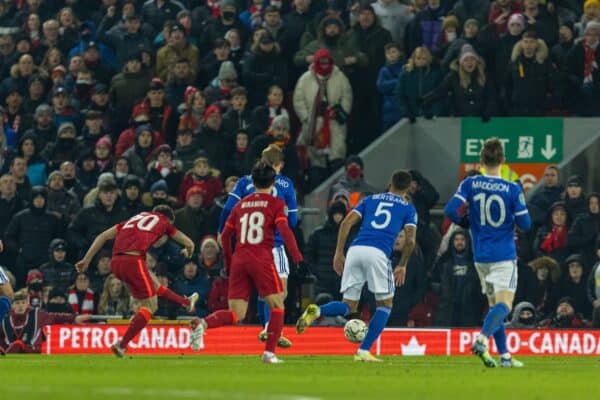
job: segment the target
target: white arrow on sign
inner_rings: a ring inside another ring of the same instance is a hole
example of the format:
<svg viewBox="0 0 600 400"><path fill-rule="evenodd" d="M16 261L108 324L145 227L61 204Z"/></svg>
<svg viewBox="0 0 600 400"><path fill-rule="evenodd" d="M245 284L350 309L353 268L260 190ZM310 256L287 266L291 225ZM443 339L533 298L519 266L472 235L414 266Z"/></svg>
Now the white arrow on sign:
<svg viewBox="0 0 600 400"><path fill-rule="evenodd" d="M541 150L541 154L548 160L549 160L556 155L557 151L553 146L553 136L551 135L546 135L545 148L544 146Z"/></svg>

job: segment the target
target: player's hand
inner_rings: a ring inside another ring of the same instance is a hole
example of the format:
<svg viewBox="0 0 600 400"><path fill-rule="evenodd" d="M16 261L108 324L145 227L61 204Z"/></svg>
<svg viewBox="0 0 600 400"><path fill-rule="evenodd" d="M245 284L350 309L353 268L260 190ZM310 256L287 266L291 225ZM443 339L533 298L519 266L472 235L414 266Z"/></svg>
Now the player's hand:
<svg viewBox="0 0 600 400"><path fill-rule="evenodd" d="M185 247L181 250L181 253L185 259L189 259L192 258L193 253L194 249L193 248Z"/></svg>
<svg viewBox="0 0 600 400"><path fill-rule="evenodd" d="M85 272L88 268L90 261L84 258L76 263L75 266L77 272Z"/></svg>
<svg viewBox="0 0 600 400"><path fill-rule="evenodd" d="M217 241L218 245L222 248L223 247L222 243L222 239L220 231L217 235Z"/></svg>
<svg viewBox="0 0 600 400"><path fill-rule="evenodd" d="M393 271L395 283L397 287L404 285L406 276L406 266L397 266Z"/></svg>
<svg viewBox="0 0 600 400"><path fill-rule="evenodd" d="M345 257L343 253L340 253L336 251L335 256L334 254L333 267L334 271L340 276L342 275L343 270L345 261Z"/></svg>
<svg viewBox="0 0 600 400"><path fill-rule="evenodd" d="M75 317L74 321L76 324L80 324L86 322L91 319L91 315L79 315Z"/></svg>

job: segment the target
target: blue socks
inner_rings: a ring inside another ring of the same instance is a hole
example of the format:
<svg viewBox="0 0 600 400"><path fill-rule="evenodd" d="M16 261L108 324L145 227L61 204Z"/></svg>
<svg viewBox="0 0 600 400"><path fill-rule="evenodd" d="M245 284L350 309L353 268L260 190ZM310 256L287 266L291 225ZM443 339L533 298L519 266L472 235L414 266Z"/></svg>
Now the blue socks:
<svg viewBox="0 0 600 400"><path fill-rule="evenodd" d="M360 347L361 350L369 351L373 344L378 338L385 327L389 318L392 309L385 307L377 307L376 311L374 315L369 324L368 330L367 334Z"/></svg>
<svg viewBox="0 0 600 400"><path fill-rule="evenodd" d="M0 296L0 323L2 322L4 318L8 313L11 307L11 299L5 296Z"/></svg>
<svg viewBox="0 0 600 400"><path fill-rule="evenodd" d="M259 319L260 323L261 321L262 326L266 326L270 319L270 309L269 307L262 297L258 297L257 300L257 311Z"/></svg>
<svg viewBox="0 0 600 400"><path fill-rule="evenodd" d="M488 338L493 335L496 330L498 330L499 326L504 323L505 318L507 317L510 311L507 305L503 303L498 303L491 307L484 321L483 328L482 326L481 334Z"/></svg>
<svg viewBox="0 0 600 400"><path fill-rule="evenodd" d="M350 314L350 310L349 305L343 302L339 301L333 301L321 306L320 307L320 315L330 317L341 316L345 316Z"/></svg>
<svg viewBox="0 0 600 400"><path fill-rule="evenodd" d="M499 354L501 355L509 353L508 352L508 351L506 343L506 335L505 326L503 322L502 322L498 328L494 333L493 335L495 344Z"/></svg>

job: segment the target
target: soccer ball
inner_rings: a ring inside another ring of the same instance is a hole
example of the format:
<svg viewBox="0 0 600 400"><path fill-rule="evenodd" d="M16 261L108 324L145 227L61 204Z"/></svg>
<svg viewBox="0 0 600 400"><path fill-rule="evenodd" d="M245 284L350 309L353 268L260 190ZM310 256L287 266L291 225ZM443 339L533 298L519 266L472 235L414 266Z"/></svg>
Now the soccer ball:
<svg viewBox="0 0 600 400"><path fill-rule="evenodd" d="M362 320L356 319L351 319L345 324L344 329L344 334L347 340L354 343L358 343L363 341L366 335L368 329L366 324Z"/></svg>

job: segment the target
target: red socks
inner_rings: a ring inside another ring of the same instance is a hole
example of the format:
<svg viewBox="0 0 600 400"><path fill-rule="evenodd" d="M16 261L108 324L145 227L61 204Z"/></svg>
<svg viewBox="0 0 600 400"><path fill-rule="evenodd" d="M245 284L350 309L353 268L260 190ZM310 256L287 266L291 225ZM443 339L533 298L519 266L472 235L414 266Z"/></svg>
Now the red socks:
<svg viewBox="0 0 600 400"><path fill-rule="evenodd" d="M168 300L175 303L185 307L189 306L190 302L189 299L186 298L177 294L163 285L161 285L157 290L157 294L159 297L163 297Z"/></svg>
<svg viewBox="0 0 600 400"><path fill-rule="evenodd" d="M147 309L143 307L139 307L138 311L131 321L129 326L122 339L121 344L121 348L126 348L131 340L145 327L152 316L152 313Z"/></svg>
<svg viewBox="0 0 600 400"><path fill-rule="evenodd" d="M283 326L284 318L284 308L278 308L276 309L271 309L271 317L267 329L267 337L266 346L265 350L269 352L274 353L279 339L281 335Z"/></svg>
<svg viewBox="0 0 600 400"><path fill-rule="evenodd" d="M222 326L235 325L237 322L237 317L233 311L227 310L220 310L211 314L204 318L204 320L207 326L207 329L217 328Z"/></svg>

